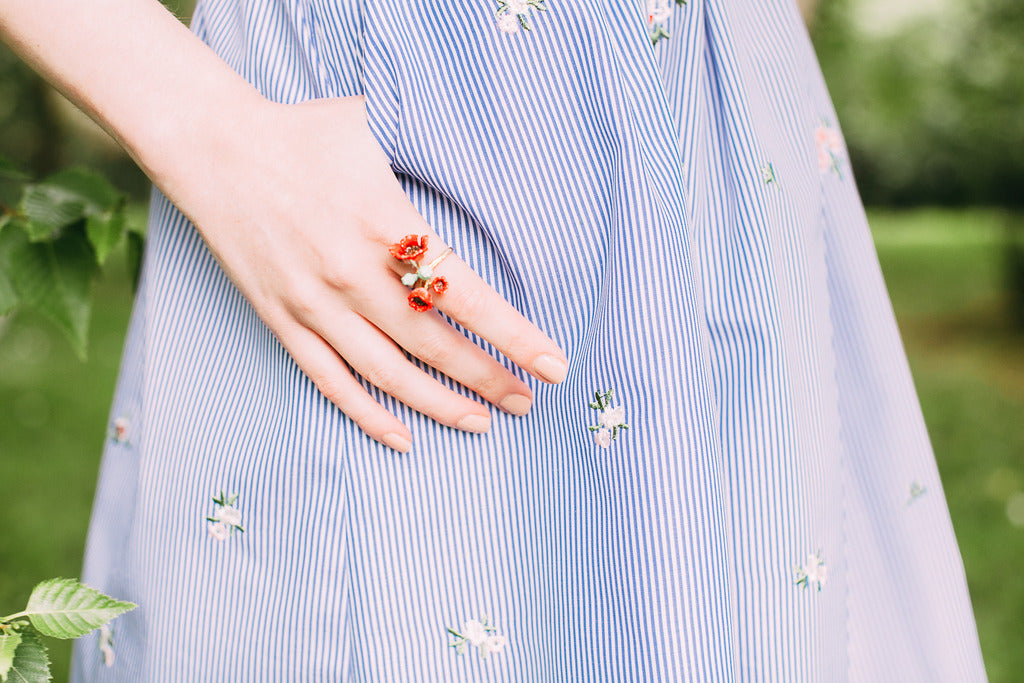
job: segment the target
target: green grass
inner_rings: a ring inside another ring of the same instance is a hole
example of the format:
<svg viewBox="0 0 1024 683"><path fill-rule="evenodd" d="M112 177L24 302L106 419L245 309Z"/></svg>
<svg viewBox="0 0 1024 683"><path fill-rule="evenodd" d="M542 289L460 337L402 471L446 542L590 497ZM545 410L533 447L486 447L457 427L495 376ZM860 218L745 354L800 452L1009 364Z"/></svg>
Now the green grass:
<svg viewBox="0 0 1024 683"><path fill-rule="evenodd" d="M1024 339L1008 325L1005 313L1003 228L1009 218L994 212L915 211L908 213L872 213L871 218L881 261L900 324L934 446L964 560L989 674L993 683L1014 681L1024 668L1024 649L1018 646L1024 631L1024 583L1018 575L1024 564L1024 528L1013 524L1007 514L1008 502L1024 489ZM20 610L34 583L52 576L79 576L91 501L131 300L121 253L116 255L113 267L98 288L87 363L80 363L46 321L27 315L10 322L0 336L0 490L4 523L0 543L0 614ZM56 681L66 680L70 646L50 639Z"/></svg>

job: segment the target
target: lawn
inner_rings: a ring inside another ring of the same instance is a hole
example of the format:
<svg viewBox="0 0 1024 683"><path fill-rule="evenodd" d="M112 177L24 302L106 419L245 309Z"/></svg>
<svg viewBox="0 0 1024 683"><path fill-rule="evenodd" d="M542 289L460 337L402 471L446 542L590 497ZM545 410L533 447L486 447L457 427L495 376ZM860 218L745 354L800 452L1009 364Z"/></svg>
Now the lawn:
<svg viewBox="0 0 1024 683"><path fill-rule="evenodd" d="M1024 556L1024 335L1007 324L1004 270L1004 226L1010 218L994 212L915 211L903 214L872 212L871 221L933 442L965 563L990 679L994 683L1015 680L1024 668L1024 582L1020 577ZM51 576L79 576L91 501L131 300L121 254L98 289L87 363L80 363L46 322L30 315L6 323L0 334L0 494L4 532L0 536L0 614L20 610L34 583ZM50 640L55 680L66 680L70 646Z"/></svg>

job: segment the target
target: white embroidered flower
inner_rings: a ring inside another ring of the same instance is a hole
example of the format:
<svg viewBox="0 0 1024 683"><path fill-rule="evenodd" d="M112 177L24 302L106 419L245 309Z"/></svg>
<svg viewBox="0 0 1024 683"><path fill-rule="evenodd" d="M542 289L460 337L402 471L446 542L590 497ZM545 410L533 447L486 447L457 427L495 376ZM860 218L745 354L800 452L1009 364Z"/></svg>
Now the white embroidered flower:
<svg viewBox="0 0 1024 683"><path fill-rule="evenodd" d="M815 554L809 554L805 565L796 567L796 584L801 585L805 588L810 587L815 587L820 591L825 584L827 579L827 568L820 556L820 551Z"/></svg>
<svg viewBox="0 0 1024 683"><path fill-rule="evenodd" d="M619 430L629 428L625 421L625 407L621 405L612 407L613 393L612 389L604 392L598 391L594 393L595 401L588 404L592 409L600 411L597 425L592 425L587 428L594 433L594 441L600 447L609 449L611 441L617 439Z"/></svg>
<svg viewBox="0 0 1024 683"><path fill-rule="evenodd" d="M531 6L528 0L506 0L505 7L507 8L508 12L514 15L527 14Z"/></svg>
<svg viewBox="0 0 1024 683"><path fill-rule="evenodd" d="M648 21L649 25L662 24L670 17L675 1L676 0L648 0L647 4L648 16Z"/></svg>
<svg viewBox="0 0 1024 683"><path fill-rule="evenodd" d="M233 506L225 506L217 509L214 515L214 519L219 522L222 522L229 526L235 527L239 527L241 523L241 512Z"/></svg>
<svg viewBox="0 0 1024 683"><path fill-rule="evenodd" d="M114 420L113 427L113 437L116 442L121 443L126 443L128 439L130 427L130 420L125 416L120 416Z"/></svg>
<svg viewBox="0 0 1024 683"><path fill-rule="evenodd" d="M114 660L114 655L112 633L110 629L107 625L103 625L100 630L99 641L99 648L103 656L104 665L109 668L113 666Z"/></svg>
<svg viewBox="0 0 1024 683"><path fill-rule="evenodd" d="M497 635L490 635L485 638L480 647L481 656L484 657L491 653L498 653L504 648L507 643L507 639L505 636Z"/></svg>
<svg viewBox="0 0 1024 683"><path fill-rule="evenodd" d="M208 531L217 541L224 541L230 536L230 527L223 522L217 521L215 522L208 522Z"/></svg>
<svg viewBox="0 0 1024 683"><path fill-rule="evenodd" d="M475 620L471 620L463 623L461 634L463 638L475 647L481 646L488 637L485 625L479 621Z"/></svg>
<svg viewBox="0 0 1024 683"><path fill-rule="evenodd" d="M621 405L614 408L608 407L603 410L600 417L600 424L607 429L612 429L621 426L625 421L625 407Z"/></svg>
<svg viewBox="0 0 1024 683"><path fill-rule="evenodd" d="M497 23L499 29L505 33L509 34L513 34L518 32L520 28L520 23L517 15L506 13L499 16Z"/></svg>
<svg viewBox="0 0 1024 683"><path fill-rule="evenodd" d="M455 649L457 654L462 655L466 652L467 645L479 648L481 656L485 657L490 653L496 653L502 650L507 643L507 639L503 636L496 634L496 628L489 623L489 618L486 614L479 620L470 620L463 623L461 633L449 627L446 631L456 639L449 645Z"/></svg>

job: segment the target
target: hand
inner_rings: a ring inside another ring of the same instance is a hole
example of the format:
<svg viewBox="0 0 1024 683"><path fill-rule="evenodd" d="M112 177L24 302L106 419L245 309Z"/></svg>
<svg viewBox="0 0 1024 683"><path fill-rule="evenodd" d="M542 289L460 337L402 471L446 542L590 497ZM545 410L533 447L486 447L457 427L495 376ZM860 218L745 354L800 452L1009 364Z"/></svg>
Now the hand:
<svg viewBox="0 0 1024 683"><path fill-rule="evenodd" d="M373 438L403 453L411 448L411 431L366 392L344 363L383 391L442 424L473 432L487 432L491 421L488 408L445 387L406 359L402 348L511 414L524 415L533 403L530 388L433 311L417 312L407 304L408 289L399 279L412 268L389 255L387 247L409 234L430 236L425 264L447 248L406 197L368 126L362 95L280 106L260 99L241 120L237 142L219 140L215 149L194 153L208 156L200 174L197 161L166 165L162 176L153 179L192 220L226 273L320 391ZM444 295L434 297L435 306L495 346L512 361L541 380L559 383L567 373L567 360L559 347L476 275L455 253L437 267L452 285Z"/></svg>

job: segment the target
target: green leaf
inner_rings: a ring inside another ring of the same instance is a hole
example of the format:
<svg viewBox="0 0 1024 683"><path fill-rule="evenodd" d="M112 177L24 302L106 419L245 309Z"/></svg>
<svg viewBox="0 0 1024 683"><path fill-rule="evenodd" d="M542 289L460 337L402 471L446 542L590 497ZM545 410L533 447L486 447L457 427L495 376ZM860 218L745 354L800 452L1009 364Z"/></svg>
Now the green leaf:
<svg viewBox="0 0 1024 683"><path fill-rule="evenodd" d="M27 185L21 200L20 210L28 220L30 238L35 241L55 236L61 229L88 217L115 211L119 206L123 206L124 198L101 175L81 169L73 169L57 173L36 184Z"/></svg>
<svg viewBox="0 0 1024 683"><path fill-rule="evenodd" d="M132 287L133 293L137 291L141 269L144 244L144 239L142 235L133 230L129 230L127 234L127 263L130 275L132 279Z"/></svg>
<svg viewBox="0 0 1024 683"><path fill-rule="evenodd" d="M103 265L107 257L112 250L121 240L125 230L125 202L123 198L110 210L88 216L86 220L86 233L94 250L98 264Z"/></svg>
<svg viewBox="0 0 1024 683"><path fill-rule="evenodd" d="M21 634L13 630L0 631L0 682L6 681L7 674L13 663L16 649L22 640Z"/></svg>
<svg viewBox="0 0 1024 683"><path fill-rule="evenodd" d="M52 242L35 243L24 241L13 246L6 265L9 269L8 274L22 305L34 308L53 321L68 338L79 357L84 360L86 351L87 334L91 303L90 298L91 283L96 267L92 250L84 236L74 231L69 231Z"/></svg>
<svg viewBox="0 0 1024 683"><path fill-rule="evenodd" d="M119 615L137 607L132 603L119 601L84 585L74 579L58 579L43 581L34 588L24 613L39 632L48 636L65 639L77 638L107 623Z"/></svg>
<svg viewBox="0 0 1024 683"><path fill-rule="evenodd" d="M30 627L25 627L20 630L21 641L16 650L12 666L8 671L6 683L46 683L51 680L49 668L49 661L45 647L35 630Z"/></svg>
<svg viewBox="0 0 1024 683"><path fill-rule="evenodd" d="M0 315L5 315L13 310L20 300L13 283L10 278L10 261L11 253L15 246L25 241L24 234L12 225L0 225Z"/></svg>

